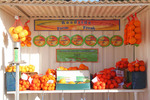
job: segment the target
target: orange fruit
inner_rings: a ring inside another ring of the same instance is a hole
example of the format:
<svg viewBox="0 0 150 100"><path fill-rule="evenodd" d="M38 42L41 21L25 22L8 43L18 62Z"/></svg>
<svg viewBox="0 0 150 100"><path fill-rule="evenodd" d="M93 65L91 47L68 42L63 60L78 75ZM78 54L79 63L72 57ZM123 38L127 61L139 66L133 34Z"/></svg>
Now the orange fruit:
<svg viewBox="0 0 150 100"><path fill-rule="evenodd" d="M139 61L139 65L144 66L144 61L140 60L142 61Z"/></svg>
<svg viewBox="0 0 150 100"><path fill-rule="evenodd" d="M139 71L139 67L135 67L135 71Z"/></svg>
<svg viewBox="0 0 150 100"><path fill-rule="evenodd" d="M143 72L145 71L145 66L140 66L140 71Z"/></svg>
<svg viewBox="0 0 150 100"><path fill-rule="evenodd" d="M23 29L23 27L21 26L17 26L14 30L14 31L16 34L21 32Z"/></svg>
<svg viewBox="0 0 150 100"><path fill-rule="evenodd" d="M139 64L137 63L135 63L135 67L139 67Z"/></svg>
<svg viewBox="0 0 150 100"><path fill-rule="evenodd" d="M28 36L32 35L31 34L31 31L28 31Z"/></svg>
<svg viewBox="0 0 150 100"><path fill-rule="evenodd" d="M22 91L24 89L21 87L19 87L19 90Z"/></svg>
<svg viewBox="0 0 150 100"><path fill-rule="evenodd" d="M32 40L31 37L27 37L27 40L30 41Z"/></svg>
<svg viewBox="0 0 150 100"><path fill-rule="evenodd" d="M21 42L21 47L24 47L25 45L25 43L23 42Z"/></svg>
<svg viewBox="0 0 150 100"><path fill-rule="evenodd" d="M141 34L135 34L135 38L137 39L141 39Z"/></svg>
<svg viewBox="0 0 150 100"><path fill-rule="evenodd" d="M24 29L29 30L29 27L28 26L24 26Z"/></svg>
<svg viewBox="0 0 150 100"><path fill-rule="evenodd" d="M27 42L26 46L27 44L27 47L31 47L31 42Z"/></svg>

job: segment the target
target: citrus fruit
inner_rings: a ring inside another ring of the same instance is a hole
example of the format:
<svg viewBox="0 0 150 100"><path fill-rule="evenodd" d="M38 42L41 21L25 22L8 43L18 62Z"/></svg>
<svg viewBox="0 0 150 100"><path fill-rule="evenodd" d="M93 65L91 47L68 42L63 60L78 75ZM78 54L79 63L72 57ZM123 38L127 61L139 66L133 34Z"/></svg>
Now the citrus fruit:
<svg viewBox="0 0 150 100"><path fill-rule="evenodd" d="M20 39L21 38L26 36L25 35L24 31L21 31L19 34Z"/></svg>
<svg viewBox="0 0 150 100"><path fill-rule="evenodd" d="M14 29L16 28L14 27L10 27L9 29L9 33L12 34Z"/></svg>
<svg viewBox="0 0 150 100"><path fill-rule="evenodd" d="M21 32L23 29L23 27L21 26L17 26L14 30L14 31L16 34Z"/></svg>
<svg viewBox="0 0 150 100"><path fill-rule="evenodd" d="M67 83L69 84L75 84L75 82L74 81L70 81L70 82Z"/></svg>
<svg viewBox="0 0 150 100"><path fill-rule="evenodd" d="M26 30L21 31L24 32L25 36L29 35L28 34L28 31Z"/></svg>
<svg viewBox="0 0 150 100"><path fill-rule="evenodd" d="M12 37L14 39L18 39L18 34L13 34Z"/></svg>
<svg viewBox="0 0 150 100"><path fill-rule="evenodd" d="M26 40L26 37L24 37L19 40L24 41Z"/></svg>
<svg viewBox="0 0 150 100"><path fill-rule="evenodd" d="M65 79L61 79L59 82L59 83L64 84L66 84L66 80Z"/></svg>

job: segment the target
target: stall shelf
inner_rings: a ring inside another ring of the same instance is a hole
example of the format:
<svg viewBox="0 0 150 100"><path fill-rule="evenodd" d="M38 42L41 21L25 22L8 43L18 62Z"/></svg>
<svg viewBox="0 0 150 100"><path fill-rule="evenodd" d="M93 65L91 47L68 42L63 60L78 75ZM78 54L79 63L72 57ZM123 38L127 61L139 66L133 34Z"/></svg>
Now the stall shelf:
<svg viewBox="0 0 150 100"><path fill-rule="evenodd" d="M130 15L136 12L139 13L145 10L149 9L150 1L148 0L143 0L137 1L139 0L119 1L110 1L106 0L100 1L92 1L94 2L88 1L87 2L81 1L83 2L75 1L68 1L70 2L64 1L44 0L31 0L33 1L27 0L0 0L0 8L7 13L12 16L18 15L19 16L24 19L37 18L57 19L123 19L123 20ZM147 90L133 90L115 89L109 90L105 89L107 90L71 90L73 91L62 90L56 91L58 90L52 91L16 91L18 92L12 91L6 93L9 94L18 94L47 93L113 93L126 92L130 92L134 93L134 100L137 100L137 93L141 92L143 93ZM17 100L19 100L19 98L14 99Z"/></svg>

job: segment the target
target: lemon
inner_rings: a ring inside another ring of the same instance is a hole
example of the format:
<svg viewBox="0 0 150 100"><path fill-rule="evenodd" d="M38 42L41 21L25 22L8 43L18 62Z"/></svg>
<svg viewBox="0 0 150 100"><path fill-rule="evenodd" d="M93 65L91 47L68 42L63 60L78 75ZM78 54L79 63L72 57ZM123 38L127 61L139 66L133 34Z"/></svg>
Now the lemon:
<svg viewBox="0 0 150 100"><path fill-rule="evenodd" d="M24 37L19 40L24 41L26 40L26 37Z"/></svg>
<svg viewBox="0 0 150 100"><path fill-rule="evenodd" d="M28 35L28 31L27 30L23 30L23 31L26 37Z"/></svg>
<svg viewBox="0 0 150 100"><path fill-rule="evenodd" d="M18 39L18 34L12 34L12 38L14 39Z"/></svg>
<svg viewBox="0 0 150 100"><path fill-rule="evenodd" d="M22 30L19 34L20 39L21 38L25 37L25 34Z"/></svg>
<svg viewBox="0 0 150 100"><path fill-rule="evenodd" d="M23 32L23 27L21 26L17 26L14 30L14 31L16 34L21 32L22 30Z"/></svg>
<svg viewBox="0 0 150 100"><path fill-rule="evenodd" d="M70 82L67 83L69 84L75 84L75 82L74 81L70 81Z"/></svg>
<svg viewBox="0 0 150 100"><path fill-rule="evenodd" d="M14 27L10 27L9 29L9 33L12 34L14 29L16 28Z"/></svg>
<svg viewBox="0 0 150 100"><path fill-rule="evenodd" d="M66 84L66 80L65 79L61 79L59 82L59 83L64 84Z"/></svg>

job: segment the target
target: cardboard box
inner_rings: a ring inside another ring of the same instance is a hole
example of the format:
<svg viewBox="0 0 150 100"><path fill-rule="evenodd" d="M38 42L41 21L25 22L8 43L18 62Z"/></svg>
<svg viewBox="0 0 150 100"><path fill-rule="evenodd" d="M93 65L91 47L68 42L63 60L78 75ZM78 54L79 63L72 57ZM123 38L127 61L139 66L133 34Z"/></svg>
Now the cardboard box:
<svg viewBox="0 0 150 100"><path fill-rule="evenodd" d="M56 90L87 90L91 89L90 80L90 74L89 70L69 70L67 71L57 71L57 77ZM58 82L62 79L65 79L66 81L66 83L72 81L73 81L77 84L61 84ZM84 82L87 81L86 83L78 84L76 83L80 82Z"/></svg>
<svg viewBox="0 0 150 100"><path fill-rule="evenodd" d="M82 82L86 79L89 79L90 81L90 74L89 70L70 70L66 71L57 71L57 82L61 80L61 79L65 79L67 81L65 82L73 81L78 82Z"/></svg>

